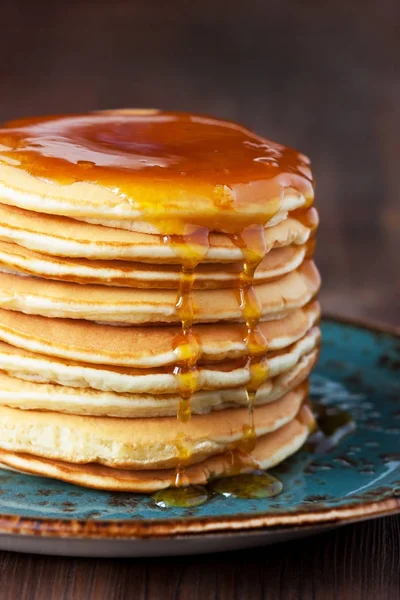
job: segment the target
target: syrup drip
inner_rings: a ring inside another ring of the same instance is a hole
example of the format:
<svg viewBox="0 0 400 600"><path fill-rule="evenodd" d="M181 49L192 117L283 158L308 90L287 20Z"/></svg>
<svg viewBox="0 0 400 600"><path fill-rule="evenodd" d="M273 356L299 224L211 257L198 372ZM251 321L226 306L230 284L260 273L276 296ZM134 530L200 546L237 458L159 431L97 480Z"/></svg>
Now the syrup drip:
<svg viewBox="0 0 400 600"><path fill-rule="evenodd" d="M178 359L174 372L178 382L180 401L178 409L178 418L182 423L187 421L191 418L190 401L191 397L198 388L199 375L197 365L200 354L200 345L194 333L192 328L195 311L193 303L193 296L192 292L195 276L195 268L204 257L207 252L209 245L208 237L210 232L205 228L198 228L187 236L166 236L166 242L174 245L179 252L182 260L177 293L176 307L181 323L181 333L174 340L175 351Z"/></svg>
<svg viewBox="0 0 400 600"><path fill-rule="evenodd" d="M314 207L308 208L309 207L295 210L291 212L290 216L295 219L301 223L310 230L310 235L305 245L306 247L306 252L305 259L311 259L315 251L316 245L316 231L318 227L319 222L318 213Z"/></svg>
<svg viewBox="0 0 400 600"><path fill-rule="evenodd" d="M186 437L183 432L179 432L176 437L175 442L178 454L178 464L176 470L175 476L175 480L174 484L176 488L184 487L190 485L184 469L185 465L189 460L191 455L191 451L190 442Z"/></svg>
<svg viewBox="0 0 400 600"><path fill-rule="evenodd" d="M265 356L268 349L267 341L259 328L259 323L262 312L262 307L254 288L254 275L257 268L265 256L266 250L266 243L263 225L254 225L243 230L240 235L234 235L232 239L236 245L242 249L244 259L239 277L239 293L240 305L246 325L246 333L244 339L247 349L247 366L249 370L250 379L246 389L248 412L248 423L243 425L243 437L237 447L241 451L249 453L254 449L256 442L256 437L254 421L254 415L255 397L258 389L264 383L268 376L268 362Z"/></svg>
<svg viewBox="0 0 400 600"><path fill-rule="evenodd" d="M177 294L176 307L181 323L181 333L174 339L174 346L177 357L177 364L173 370L177 380L179 391L179 402L177 417L181 423L187 422L191 417L191 398L198 388L199 376L197 365L200 354L200 345L193 331L193 322L195 311L192 291L195 278L195 268L204 257L209 247L209 232L207 228L202 227L184 236L164 236L164 242L174 245L179 252L182 261ZM178 455L178 465L175 480L175 487L181 487L185 482L184 466L190 457L190 450L181 436L177 443Z"/></svg>
<svg viewBox="0 0 400 600"><path fill-rule="evenodd" d="M174 372L178 382L180 400L178 410L178 418L181 422L185 422L189 420L191 416L190 400L193 394L197 390L199 376L197 365L200 352L199 344L192 330L193 315L194 315L193 307L192 288L194 280L194 267L182 265L179 279L178 292L176 307L181 320L182 331L180 335L175 338L175 346L179 359L179 364L175 367Z"/></svg>

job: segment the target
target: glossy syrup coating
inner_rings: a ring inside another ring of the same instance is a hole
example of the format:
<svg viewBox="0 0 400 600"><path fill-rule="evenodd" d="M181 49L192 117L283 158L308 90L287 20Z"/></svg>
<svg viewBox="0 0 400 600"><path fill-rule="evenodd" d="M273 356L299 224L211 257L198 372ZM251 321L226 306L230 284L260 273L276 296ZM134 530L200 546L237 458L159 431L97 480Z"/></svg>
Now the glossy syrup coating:
<svg viewBox="0 0 400 600"><path fill-rule="evenodd" d="M296 151L265 139L236 123L194 114L132 109L23 119L6 123L0 130L0 164L11 165L47 182L64 185L80 182L92 183L113 193L123 203L128 203L139 212L142 220L163 225L165 233L174 234L185 233L179 220L179 215L188 223L204 226L211 230L222 230L239 234L244 227L257 223L265 224L278 209L277 203L285 190L290 189L302 194L310 205L313 198L313 183L308 159ZM169 228L164 222L170 218Z"/></svg>

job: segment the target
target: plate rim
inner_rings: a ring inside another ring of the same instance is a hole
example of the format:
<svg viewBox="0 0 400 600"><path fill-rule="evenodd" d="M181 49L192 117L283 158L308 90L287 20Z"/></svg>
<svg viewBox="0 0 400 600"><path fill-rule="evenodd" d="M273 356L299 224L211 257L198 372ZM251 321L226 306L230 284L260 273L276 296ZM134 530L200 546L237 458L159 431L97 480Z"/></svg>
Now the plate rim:
<svg viewBox="0 0 400 600"><path fill-rule="evenodd" d="M376 517L393 515L400 512L400 497L393 496L377 501L353 504L349 503L339 508L297 511L293 513L246 515L248 514L229 515L222 517L211 516L203 517L187 517L171 519L138 520L128 519L118 520L74 519L58 519L47 517L27 517L0 513L0 534L58 538L90 539L126 539L179 537L183 535L255 531L266 528L273 530L322 524L342 524L354 521ZM400 338L400 327L368 320L343 316L324 311L322 319L370 331L374 333L382 333Z"/></svg>

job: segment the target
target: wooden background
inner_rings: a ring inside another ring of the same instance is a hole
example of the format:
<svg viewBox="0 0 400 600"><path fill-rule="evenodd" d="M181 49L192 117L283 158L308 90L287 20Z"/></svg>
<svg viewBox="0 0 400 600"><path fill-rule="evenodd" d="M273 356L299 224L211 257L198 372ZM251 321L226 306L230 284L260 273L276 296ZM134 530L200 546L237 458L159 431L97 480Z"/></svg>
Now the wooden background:
<svg viewBox="0 0 400 600"><path fill-rule="evenodd" d="M322 296L325 310L392 323L400 321L398 287L400 244L400 4L395 0L290 1L286 0L202 0L198 2L163 0L122 1L40 1L0 0L0 121L28 114L67 112L123 106L156 107L204 112L241 121L264 135L301 149L312 158L321 220L317 258L324 280ZM131 561L74 560L1 554L0 561L0 599L143 598L238 598L309 598L394 599L399 598L399 520L395 518L354 526L296 543L228 555Z"/></svg>

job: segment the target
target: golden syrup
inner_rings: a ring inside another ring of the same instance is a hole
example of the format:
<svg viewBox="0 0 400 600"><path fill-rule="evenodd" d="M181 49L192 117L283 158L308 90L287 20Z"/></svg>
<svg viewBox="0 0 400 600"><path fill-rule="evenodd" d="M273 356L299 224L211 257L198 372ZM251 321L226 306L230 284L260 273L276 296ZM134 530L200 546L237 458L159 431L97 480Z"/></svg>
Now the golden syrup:
<svg viewBox="0 0 400 600"><path fill-rule="evenodd" d="M191 448L190 441L185 436L183 432L179 432L176 437L175 443L178 455L176 472L175 473L175 477L174 486L177 488L185 487L189 485L189 481L186 475L185 470L185 465L189 460L191 456Z"/></svg>
<svg viewBox="0 0 400 600"><path fill-rule="evenodd" d="M179 508L188 508L204 504L209 499L210 495L206 487L190 485L191 486L176 488L168 488L154 493L152 497L156 505L162 508L170 508L174 507Z"/></svg>
<svg viewBox="0 0 400 600"><path fill-rule="evenodd" d="M282 484L278 479L266 472L260 471L252 473L235 475L226 478L218 479L209 484L209 488L215 493L220 494L226 497L233 497L245 499L257 499L273 497L281 493L283 488Z"/></svg>
<svg viewBox="0 0 400 600"><path fill-rule="evenodd" d="M306 252L305 259L311 259L314 254L316 246L316 231L318 227L319 223L319 219L317 211L314 207L310 208L303 208L295 210L290 212L290 217L298 221L310 230L310 234L308 239L305 245L306 247Z"/></svg>
<svg viewBox="0 0 400 600"><path fill-rule="evenodd" d="M188 421L191 416L190 399L198 388L199 375L197 365L200 354L200 344L193 331L193 321L195 312L193 304L193 285L195 277L195 268L204 257L208 250L209 244L209 230L203 227L194 229L190 235L169 237L165 241L177 248L181 258L181 268L179 276L178 289L176 303L176 309L181 322L181 333L174 339L174 346L177 357L177 364L174 371L178 384L180 399L178 410L178 419L183 422Z"/></svg>
<svg viewBox="0 0 400 600"><path fill-rule="evenodd" d="M239 275L239 293L240 305L246 327L244 341L246 345L248 358L247 365L249 372L249 381L246 387L246 391L248 411L248 422L243 425L243 437L237 445L239 450L249 453L254 449L256 442L256 436L254 420L254 414L255 400L257 391L266 380L268 376L268 362L265 356L268 349L268 344L259 327L260 320L262 313L262 307L254 287L254 276L257 268L266 254L266 244L264 226L258 225L253 225L233 237L234 243L242 249L243 256L242 269ZM274 215L279 209L279 202L274 207Z"/></svg>
<svg viewBox="0 0 400 600"><path fill-rule="evenodd" d="M313 207L307 207L309 206L297 209L290 212L290 217L298 221L308 228L313 233L317 230L319 223L319 219L317 210Z"/></svg>
<svg viewBox="0 0 400 600"><path fill-rule="evenodd" d="M198 388L199 376L197 364L201 351L199 342L193 331L193 322L195 311L193 304L193 286L195 278L195 268L204 257L208 250L209 244L209 229L202 227L192 230L191 235L179 236L165 236L164 242L174 245L181 258L181 268L179 276L176 304L176 309L181 322L181 333L174 338L174 350L177 356L177 361L174 372L178 385L179 401L177 416L178 420L183 424L191 419L191 398ZM175 479L175 485L178 489L186 484L186 480L184 468L191 456L190 447L184 440L184 435L178 434L177 444L178 456L178 464Z"/></svg>
<svg viewBox="0 0 400 600"><path fill-rule="evenodd" d="M174 488L170 488L156 492L152 496L156 505L162 508L188 508L201 505L208 501L213 493L227 497L231 497L245 499L260 499L272 497L280 494L283 488L282 483L275 477L266 472L260 471L256 471L252 473L233 475L229 477L214 480L206 486L190 485L186 487Z"/></svg>
<svg viewBox="0 0 400 600"><path fill-rule="evenodd" d="M113 193L120 201L121 206L131 206L132 214L120 214L117 218L138 219L155 224L161 234L188 234L191 225L236 234L255 224L265 225L271 213L273 205L285 189L291 189L303 195L307 204L312 203L314 192L309 160L300 153L264 138L236 123L201 115L153 110L130 109L23 119L9 122L0 128L0 165L12 165L45 182L66 185L78 182L93 183L99 188ZM81 217L87 209L87 217L95 216L96 206L87 199L86 206L80 205Z"/></svg>

